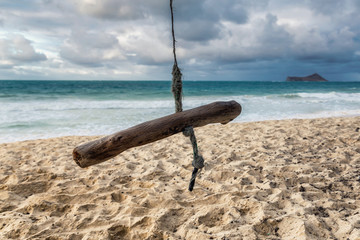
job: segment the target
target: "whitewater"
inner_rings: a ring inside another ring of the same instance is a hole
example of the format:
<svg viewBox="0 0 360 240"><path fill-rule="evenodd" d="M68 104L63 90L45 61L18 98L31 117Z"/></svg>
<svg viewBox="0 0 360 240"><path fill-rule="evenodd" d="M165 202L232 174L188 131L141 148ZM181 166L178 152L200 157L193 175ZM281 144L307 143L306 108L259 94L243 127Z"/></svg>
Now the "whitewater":
<svg viewBox="0 0 360 240"><path fill-rule="evenodd" d="M103 135L116 132L137 124L174 113L174 101L170 91L171 81L12 81L8 81L0 81L0 142L11 142L23 140L73 135ZM241 115L233 122L246 122L272 120L356 116L360 116L360 82L275 82L209 81L186 81L183 86L184 92L184 109L188 109L216 101L223 101L234 100L240 103L243 109Z"/></svg>

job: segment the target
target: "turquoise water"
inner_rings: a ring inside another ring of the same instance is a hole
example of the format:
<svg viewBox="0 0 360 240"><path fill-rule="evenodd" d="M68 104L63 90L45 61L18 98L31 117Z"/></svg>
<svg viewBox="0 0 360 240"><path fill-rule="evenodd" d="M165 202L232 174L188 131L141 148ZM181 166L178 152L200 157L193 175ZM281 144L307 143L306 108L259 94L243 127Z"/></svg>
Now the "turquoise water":
<svg viewBox="0 0 360 240"><path fill-rule="evenodd" d="M90 135L109 134L129 127L136 124L166 115L174 112L174 101L170 91L171 81L157 81L0 81L0 142L8 142L29 139L44 138L69 135ZM242 122L280 119L348 116L360 116L360 82L254 82L200 81L196 82L186 81L183 86L184 92L184 109L192 108L215 101L237 100L242 106L244 110L234 122Z"/></svg>

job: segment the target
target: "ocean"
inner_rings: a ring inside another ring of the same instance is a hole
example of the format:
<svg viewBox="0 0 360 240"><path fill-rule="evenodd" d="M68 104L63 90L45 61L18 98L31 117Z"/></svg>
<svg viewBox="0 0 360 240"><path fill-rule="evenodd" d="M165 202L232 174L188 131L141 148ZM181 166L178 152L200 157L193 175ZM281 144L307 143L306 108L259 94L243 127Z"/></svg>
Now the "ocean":
<svg viewBox="0 0 360 240"><path fill-rule="evenodd" d="M11 142L23 140L73 135L99 135L110 134L149 120L173 113L175 110L170 81L12 81L2 80L0 84L0 142ZM223 81L184 81L183 86L183 100L184 110L192 108L215 101L222 101L235 100L242 105L242 113L233 122L244 122L301 118L313 118L351 116L360 116L360 82L265 82Z"/></svg>

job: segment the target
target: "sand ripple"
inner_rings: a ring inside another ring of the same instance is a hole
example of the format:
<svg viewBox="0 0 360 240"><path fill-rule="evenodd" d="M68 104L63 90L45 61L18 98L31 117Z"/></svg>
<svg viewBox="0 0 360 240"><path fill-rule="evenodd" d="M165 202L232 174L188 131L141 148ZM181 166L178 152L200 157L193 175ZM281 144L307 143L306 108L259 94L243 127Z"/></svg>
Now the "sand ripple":
<svg viewBox="0 0 360 240"><path fill-rule="evenodd" d="M107 162L84 169L77 167L71 156L73 147L95 137L66 137L4 144L0 144L0 239L204 239L360 239L360 117L348 118L272 121L208 126L196 130L200 149L206 161L206 165L197 182L193 192L186 191L191 172L192 151L188 140L180 134L152 144L130 150Z"/></svg>

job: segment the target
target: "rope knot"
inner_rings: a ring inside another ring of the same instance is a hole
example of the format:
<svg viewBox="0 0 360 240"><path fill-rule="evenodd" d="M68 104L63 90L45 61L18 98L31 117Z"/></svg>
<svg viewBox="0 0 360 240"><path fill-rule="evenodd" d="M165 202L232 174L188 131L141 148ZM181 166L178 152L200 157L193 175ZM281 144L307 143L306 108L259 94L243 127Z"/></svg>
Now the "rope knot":
<svg viewBox="0 0 360 240"><path fill-rule="evenodd" d="M200 155L196 156L198 157L194 157L194 159L192 163L192 165L194 168L201 169L204 167L204 160L202 156Z"/></svg>
<svg viewBox="0 0 360 240"><path fill-rule="evenodd" d="M190 127L188 127L183 130L183 135L187 137L190 137L192 133L193 129Z"/></svg>

